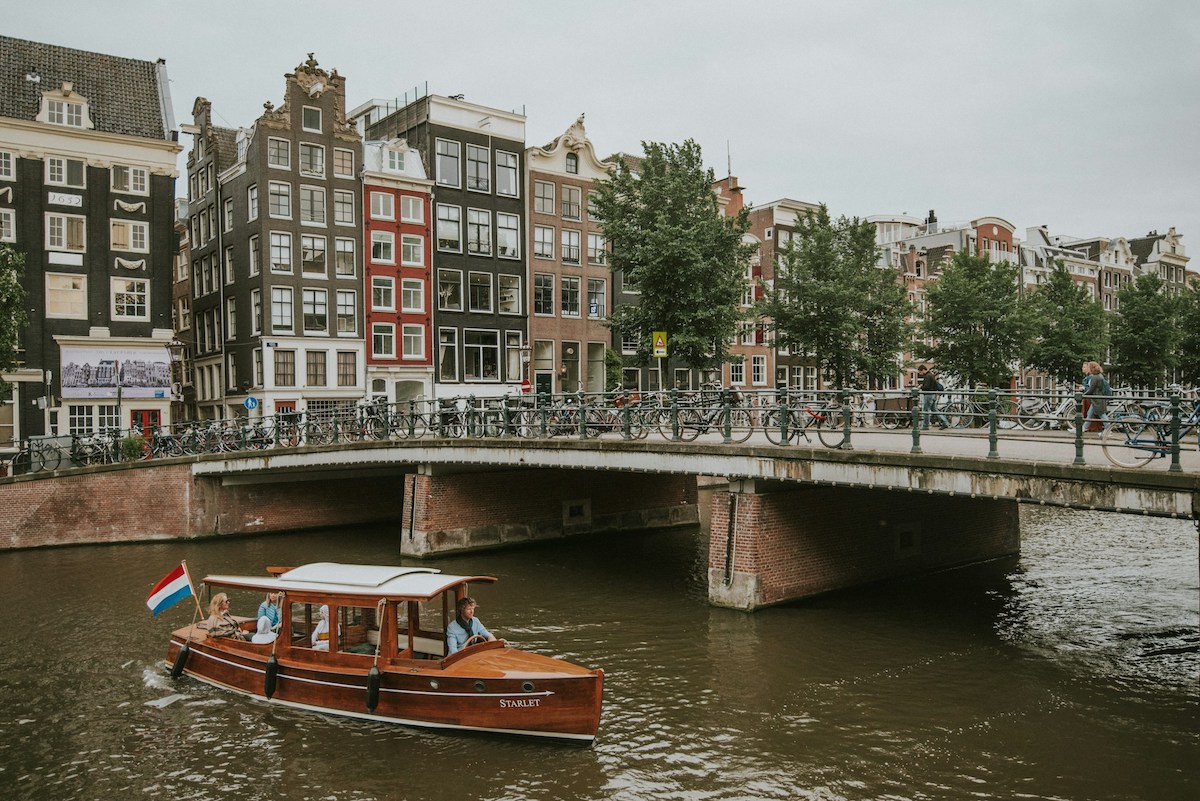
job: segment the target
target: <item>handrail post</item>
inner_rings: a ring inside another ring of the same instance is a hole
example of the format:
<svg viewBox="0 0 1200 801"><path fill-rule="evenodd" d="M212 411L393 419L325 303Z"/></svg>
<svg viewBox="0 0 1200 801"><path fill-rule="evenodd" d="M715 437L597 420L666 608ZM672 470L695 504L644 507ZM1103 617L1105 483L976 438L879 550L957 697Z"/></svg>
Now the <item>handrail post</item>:
<svg viewBox="0 0 1200 801"><path fill-rule="evenodd" d="M578 389L576 393L576 399L578 419L578 435L581 440L586 439L586 420L584 404L584 393L582 389Z"/></svg>
<svg viewBox="0 0 1200 801"><path fill-rule="evenodd" d="M1171 410L1171 463L1168 469L1169 472L1181 472L1180 455L1181 401L1181 395L1176 391L1170 396Z"/></svg>
<svg viewBox="0 0 1200 801"><path fill-rule="evenodd" d="M468 395L468 400L464 423L464 437L474 437L477 429L476 421L478 418L476 411L476 396L472 393Z"/></svg>
<svg viewBox="0 0 1200 801"><path fill-rule="evenodd" d="M408 416L407 420L408 430L408 437L411 438L415 433L416 422L415 421L416 411L416 400L411 398L408 402Z"/></svg>
<svg viewBox="0 0 1200 801"><path fill-rule="evenodd" d="M545 392L539 394L539 413L540 437L543 439L548 438L549 424L548 420L550 399Z"/></svg>
<svg viewBox="0 0 1200 801"><path fill-rule="evenodd" d="M1082 403L1083 397L1081 392L1077 391L1074 395L1075 405L1074 421L1075 433L1075 456L1073 462L1074 465L1081 465L1086 464L1083 455L1083 426Z"/></svg>
<svg viewBox="0 0 1200 801"><path fill-rule="evenodd" d="M722 406L723 423L722 428L723 440L723 444L730 444L732 441L732 408L731 399L732 393L729 387L723 387L721 391L722 396L721 400Z"/></svg>
<svg viewBox="0 0 1200 801"><path fill-rule="evenodd" d="M669 391L670 403L670 411L672 427L672 440L677 442L680 438L679 412L678 397L678 387L672 387Z"/></svg>
<svg viewBox="0 0 1200 801"><path fill-rule="evenodd" d="M841 404L844 440L839 448L843 450L854 450L851 441L852 417L852 412L850 404L850 393L848 389L841 389Z"/></svg>
<svg viewBox="0 0 1200 801"><path fill-rule="evenodd" d="M922 412L921 407L921 391L916 387L910 388L911 407L912 445L909 453L918 454L924 453L920 443L921 419Z"/></svg>
<svg viewBox="0 0 1200 801"><path fill-rule="evenodd" d="M788 395L789 391L788 387L783 386L778 388L777 393L777 407L779 411L780 443L786 445L789 435L788 427L790 422L790 407Z"/></svg>
<svg viewBox="0 0 1200 801"><path fill-rule="evenodd" d="M997 405L998 395L995 388L990 388L988 392L989 442L989 450L987 458L994 459L999 457L997 446L997 430L998 426L997 411Z"/></svg>
<svg viewBox="0 0 1200 801"><path fill-rule="evenodd" d="M623 400L622 411L622 438L627 441L632 438L631 429L631 413L630 394L628 388L624 388L622 396Z"/></svg>
<svg viewBox="0 0 1200 801"><path fill-rule="evenodd" d="M510 394L506 391L502 398L502 407L501 411L502 419L502 426L501 428L502 436L506 438L510 436Z"/></svg>

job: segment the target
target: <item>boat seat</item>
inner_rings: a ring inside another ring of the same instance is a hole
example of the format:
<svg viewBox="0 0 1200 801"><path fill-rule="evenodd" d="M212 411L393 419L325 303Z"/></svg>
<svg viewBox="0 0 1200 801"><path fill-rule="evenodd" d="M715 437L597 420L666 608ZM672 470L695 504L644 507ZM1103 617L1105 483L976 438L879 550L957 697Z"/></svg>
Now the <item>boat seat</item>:
<svg viewBox="0 0 1200 801"><path fill-rule="evenodd" d="M415 654L426 654L430 656L439 658L445 656L445 649L444 642L440 640L432 638L420 636L413 637L413 649Z"/></svg>

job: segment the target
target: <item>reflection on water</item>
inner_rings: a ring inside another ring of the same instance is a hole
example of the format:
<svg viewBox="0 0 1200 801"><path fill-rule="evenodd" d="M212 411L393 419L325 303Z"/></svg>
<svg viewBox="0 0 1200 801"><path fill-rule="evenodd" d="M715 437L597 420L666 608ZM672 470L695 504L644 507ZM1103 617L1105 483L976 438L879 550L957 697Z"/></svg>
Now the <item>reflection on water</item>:
<svg viewBox="0 0 1200 801"><path fill-rule="evenodd" d="M498 575L499 584L474 588L487 626L521 646L607 670L601 737L590 750L515 739L425 732L282 710L167 675L160 665L169 629L192 619L185 603L152 620L142 602L151 584L184 557L196 574L257 571L266 565L315 561L396 562L394 533L360 529L252 539L0 553L0 580L5 604L0 629L0 799L148 798L228 799L924 799L929 798L1180 799L1197 797L1199 677L1196 530L1192 523L1026 508L1021 558L879 585L747 615L706 605L704 536L691 532L587 539L520 550L440 559L433 564L448 571Z"/></svg>

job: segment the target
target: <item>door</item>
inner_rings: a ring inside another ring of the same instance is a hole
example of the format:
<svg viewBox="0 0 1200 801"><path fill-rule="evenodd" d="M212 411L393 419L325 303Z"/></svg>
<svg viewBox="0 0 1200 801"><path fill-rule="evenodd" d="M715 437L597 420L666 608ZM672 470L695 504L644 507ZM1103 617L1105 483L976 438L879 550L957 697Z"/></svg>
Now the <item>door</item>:
<svg viewBox="0 0 1200 801"><path fill-rule="evenodd" d="M130 409L129 427L132 429L136 428L142 432L147 434L160 425L160 411L156 410Z"/></svg>

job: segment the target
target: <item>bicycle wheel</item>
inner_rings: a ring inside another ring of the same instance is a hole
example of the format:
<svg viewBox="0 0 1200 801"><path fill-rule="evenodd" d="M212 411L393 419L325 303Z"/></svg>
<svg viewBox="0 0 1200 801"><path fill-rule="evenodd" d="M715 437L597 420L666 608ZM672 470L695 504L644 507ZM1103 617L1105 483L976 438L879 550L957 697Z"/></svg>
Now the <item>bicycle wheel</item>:
<svg viewBox="0 0 1200 801"><path fill-rule="evenodd" d="M730 436L731 442L738 443L745 442L752 434L754 430L753 417L749 409L739 407L730 409L729 415L730 423ZM721 433L724 434L724 420L721 419L722 426Z"/></svg>
<svg viewBox="0 0 1200 801"><path fill-rule="evenodd" d="M43 443L40 453L42 465L42 469L49 471L56 470L60 466L63 454L58 445L51 442Z"/></svg>
<svg viewBox="0 0 1200 801"><path fill-rule="evenodd" d="M1036 431L1043 430L1047 424L1046 415L1049 411L1045 402L1038 402L1027 407L1023 405L1018 405L1017 412L1017 422L1020 427L1030 431Z"/></svg>
<svg viewBox="0 0 1200 801"><path fill-rule="evenodd" d="M943 412L947 417L952 428L959 428L970 427L974 425L973 409L971 404L963 402L954 402L946 406ZM924 418L924 412L922 412L922 426L926 425Z"/></svg>
<svg viewBox="0 0 1200 801"><path fill-rule="evenodd" d="M841 407L831 407L815 410L818 416L814 422L817 428L817 434L819 439L824 446L830 448L840 448L843 444L845 439L844 422L844 416Z"/></svg>
<svg viewBox="0 0 1200 801"><path fill-rule="evenodd" d="M700 411L691 407L679 409L679 441L693 441L698 437L702 428L708 428ZM668 422L668 432L671 426Z"/></svg>
<svg viewBox="0 0 1200 801"><path fill-rule="evenodd" d="M1016 401L1011 396L997 397L997 427L1001 429L1008 430L1015 429L1018 425L1018 407Z"/></svg>
<svg viewBox="0 0 1200 801"><path fill-rule="evenodd" d="M11 461L10 467L12 476L21 475L31 472L32 466L32 458L29 450L25 449L16 454Z"/></svg>
<svg viewBox="0 0 1200 801"><path fill-rule="evenodd" d="M1140 417L1131 415L1118 418L1106 425L1101 434L1101 446L1106 457L1112 464L1123 467L1135 468L1143 466L1157 456L1164 456L1164 445L1154 424Z"/></svg>
<svg viewBox="0 0 1200 801"><path fill-rule="evenodd" d="M795 415L788 413L786 420L788 429L785 435L782 429L782 424L785 419L781 410L776 408L764 411L760 415L760 425L769 442L776 445L785 445L792 440L796 439Z"/></svg>

